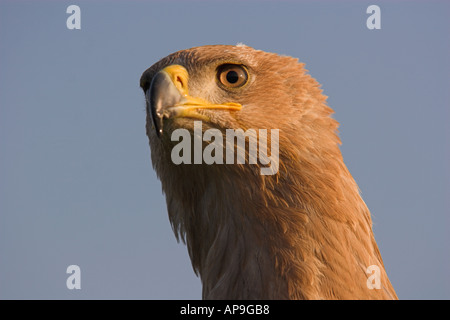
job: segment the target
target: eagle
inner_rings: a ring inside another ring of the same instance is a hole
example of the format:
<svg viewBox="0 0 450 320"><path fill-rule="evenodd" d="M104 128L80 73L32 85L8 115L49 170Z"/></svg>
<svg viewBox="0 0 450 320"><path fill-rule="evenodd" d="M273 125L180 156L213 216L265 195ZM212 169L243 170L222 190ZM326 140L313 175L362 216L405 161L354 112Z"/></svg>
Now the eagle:
<svg viewBox="0 0 450 320"><path fill-rule="evenodd" d="M162 59L143 72L139 82L146 99L146 132L149 139L152 165L161 183L167 206L169 219L177 240L186 244L194 271L202 280L202 299L398 299L386 272L381 255L373 234L371 214L360 194L358 186L344 163L340 148L338 125L319 84L296 58L258 50L242 44L201 46L175 52ZM233 161L205 162L201 157L209 146L213 146L209 153L215 160L231 153ZM256 144L260 155L264 150L268 157L251 157L252 142L265 139L265 144ZM245 144L238 144L238 134L231 140L225 139L230 132L244 133ZM271 172L263 174L262 169L268 168L268 158L273 160Z"/></svg>

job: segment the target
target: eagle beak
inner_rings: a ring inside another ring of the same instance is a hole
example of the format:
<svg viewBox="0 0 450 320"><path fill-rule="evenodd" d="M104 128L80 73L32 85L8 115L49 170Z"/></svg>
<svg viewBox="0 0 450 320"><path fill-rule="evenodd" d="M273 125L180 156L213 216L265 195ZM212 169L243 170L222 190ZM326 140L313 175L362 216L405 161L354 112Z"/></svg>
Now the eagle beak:
<svg viewBox="0 0 450 320"><path fill-rule="evenodd" d="M159 138L163 132L163 124L164 118L188 117L202 120L209 121L208 117L197 112L200 109L215 109L237 111L241 109L242 105L238 103L230 102L219 104L215 104L200 98L192 97L188 94L188 87L187 87L189 75L186 69L180 65L170 65L157 73L153 78L149 88L146 92L146 99L149 113L151 114L153 124Z"/></svg>
<svg viewBox="0 0 450 320"><path fill-rule="evenodd" d="M150 87L146 93L146 98L152 118L153 124L156 130L158 137L162 134L164 110L179 103L182 99L182 95L181 93L174 84L169 73L163 70L156 74L152 80Z"/></svg>

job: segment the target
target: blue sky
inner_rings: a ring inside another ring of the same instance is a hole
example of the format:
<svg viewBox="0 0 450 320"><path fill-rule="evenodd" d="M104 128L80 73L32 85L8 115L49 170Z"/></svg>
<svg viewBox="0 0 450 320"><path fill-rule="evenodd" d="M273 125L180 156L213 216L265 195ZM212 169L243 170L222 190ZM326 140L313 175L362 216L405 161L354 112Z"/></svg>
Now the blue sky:
<svg viewBox="0 0 450 320"><path fill-rule="evenodd" d="M0 6L0 299L201 299L201 283L193 272L185 246L177 243L170 227L160 184L151 166L148 142L145 132L145 100L138 84L143 71L164 56L175 51L199 45L244 43L258 49L297 57L321 84L339 123L344 159L360 188L364 199L373 215L375 235L391 280L401 299L450 299L449 210L449 105L450 45L448 36L450 4L443 1L388 2L344 1L335 2L265 1L228 2L77 1L1 1ZM66 7L75 3L81 7L81 30L68 30ZM68 290L66 268L73 263L81 267L81 290ZM381 9L381 30L368 30L366 8L377 3Z"/></svg>

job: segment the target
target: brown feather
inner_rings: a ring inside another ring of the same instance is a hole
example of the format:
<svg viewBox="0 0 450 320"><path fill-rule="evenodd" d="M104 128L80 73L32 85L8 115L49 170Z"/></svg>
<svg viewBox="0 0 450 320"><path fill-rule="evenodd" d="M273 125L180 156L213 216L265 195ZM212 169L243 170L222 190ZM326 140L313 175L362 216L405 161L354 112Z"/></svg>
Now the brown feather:
<svg viewBox="0 0 450 320"><path fill-rule="evenodd" d="M386 274L381 256L374 238L370 213L359 192L357 185L345 165L339 148L340 140L337 134L338 122L331 117L332 109L328 107L320 86L296 59L256 50L246 46L217 46L191 48L175 53L161 60L146 71L141 78L141 85L146 91L154 74L169 64L182 64L189 72L189 94L217 103L233 101L241 103L244 107L238 112L203 110L211 119L211 123L203 123L203 130L218 128L225 133L225 128L279 129L279 172L274 175L261 175L258 165L215 164L211 165L174 165L169 156L174 143L170 140L170 134L177 126L169 123L163 136L158 139L147 114L147 132L150 142L152 162L165 192L170 221L177 237L186 243L194 270L200 276L203 286L203 298L210 299L397 299L396 294ZM237 92L226 92L215 85L215 72L217 65L225 62L241 63L248 67L251 77L249 85ZM366 284L368 275L365 269L372 264L380 267L382 289L369 289ZM187 119L182 126L192 128L192 119Z"/></svg>

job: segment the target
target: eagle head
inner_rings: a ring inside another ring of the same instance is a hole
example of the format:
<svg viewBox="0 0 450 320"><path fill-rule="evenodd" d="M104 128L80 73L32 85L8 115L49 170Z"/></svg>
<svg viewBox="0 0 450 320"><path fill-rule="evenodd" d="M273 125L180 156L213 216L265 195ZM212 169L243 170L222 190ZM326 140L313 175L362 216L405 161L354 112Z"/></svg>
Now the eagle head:
<svg viewBox="0 0 450 320"><path fill-rule="evenodd" d="M327 104L319 84L295 58L262 51L245 46L215 45L191 48L171 54L153 65L142 74L140 85L145 94L147 117L146 129L150 144L152 162L165 194L170 221L176 236L186 242L195 272L201 276L204 298L256 299L393 298L395 294L385 273L381 257L373 237L370 214L352 177L345 166L339 149L338 124L331 116L333 112ZM366 267L377 264L381 269L383 292L367 289ZM269 164L274 169L268 174L262 174ZM209 151L209 161L202 160Z"/></svg>

